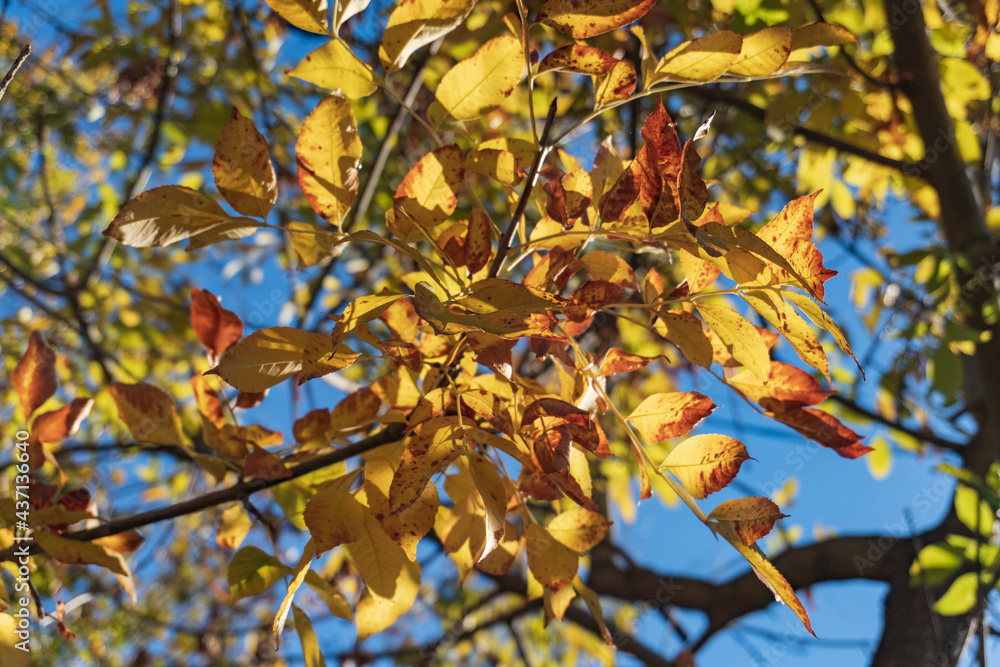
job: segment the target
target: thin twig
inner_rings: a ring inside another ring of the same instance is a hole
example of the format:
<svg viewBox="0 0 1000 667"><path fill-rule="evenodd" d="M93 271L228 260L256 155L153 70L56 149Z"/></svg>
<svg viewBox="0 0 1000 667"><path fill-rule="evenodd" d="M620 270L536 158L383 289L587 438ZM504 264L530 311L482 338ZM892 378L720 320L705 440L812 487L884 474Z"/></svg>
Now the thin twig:
<svg viewBox="0 0 1000 667"><path fill-rule="evenodd" d="M6 91L16 74L31 52L31 44L25 44L20 53L8 72L0 83L0 101L4 96Z"/></svg>
<svg viewBox="0 0 1000 667"><path fill-rule="evenodd" d="M539 142L539 148L527 179L525 187L519 200L511 221L499 243L495 257L488 274L490 278L497 277L521 218L524 213L541 166L548 152L549 146L549 136L555 116L557 105L557 99L552 99Z"/></svg>
<svg viewBox="0 0 1000 667"><path fill-rule="evenodd" d="M830 399L844 406L853 412L923 441L941 448L960 453L966 449L965 445L945 439L935 434L922 432L886 418L858 404L854 401L835 393Z"/></svg>

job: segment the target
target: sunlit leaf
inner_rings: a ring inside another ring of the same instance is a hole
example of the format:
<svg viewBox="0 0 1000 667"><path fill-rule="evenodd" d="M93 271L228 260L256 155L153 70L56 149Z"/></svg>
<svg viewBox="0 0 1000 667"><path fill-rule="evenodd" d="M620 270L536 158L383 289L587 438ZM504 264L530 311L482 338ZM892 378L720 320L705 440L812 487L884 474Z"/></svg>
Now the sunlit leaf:
<svg viewBox="0 0 1000 667"><path fill-rule="evenodd" d="M342 40L334 39L310 53L294 68L287 74L330 90L340 91L349 98L362 98L372 93L377 87L370 67L358 59Z"/></svg>
<svg viewBox="0 0 1000 667"><path fill-rule="evenodd" d="M11 375L11 380L18 395L22 413L25 419L29 418L43 403L55 393L57 386L55 363L55 354L39 330L30 333L27 348Z"/></svg>
<svg viewBox="0 0 1000 667"><path fill-rule="evenodd" d="M445 117L460 121L470 120L482 116L503 104L524 74L524 55L521 43L512 36L503 35L494 38L482 45L473 56L458 63L445 74L435 92L436 99L446 113Z"/></svg>
<svg viewBox="0 0 1000 667"><path fill-rule="evenodd" d="M327 33L329 29L327 17L328 9L327 0L267 0L268 5L283 18L296 27L306 31L320 34Z"/></svg>
<svg viewBox="0 0 1000 667"><path fill-rule="evenodd" d="M252 120L243 116L235 107L222 130L216 146L212 166L215 183L219 191L237 213L266 219L277 198L277 178L270 160L270 150L266 140L255 127Z"/></svg>
<svg viewBox="0 0 1000 667"><path fill-rule="evenodd" d="M546 24L577 39L586 39L627 25L641 18L654 6L656 0L547 0L539 10L536 18L537 22Z"/></svg>
<svg viewBox="0 0 1000 667"><path fill-rule="evenodd" d="M777 520L786 517L775 503L766 497L757 496L746 498L739 498L726 501L717 506L709 515L709 519L730 522L743 544L748 547L761 538L768 534Z"/></svg>
<svg viewBox="0 0 1000 667"><path fill-rule="evenodd" d="M740 55L742 46L742 36L730 31L724 30L708 34L695 40L684 42L665 55L659 62L653 74L653 81L666 79L673 80L706 82L714 80L726 72Z"/></svg>
<svg viewBox="0 0 1000 667"><path fill-rule="evenodd" d="M750 458L744 445L736 439L727 436L712 434L703 434L687 438L669 454L660 467L669 471L678 477L694 498L701 499L726 487L736 476L742 464Z"/></svg>
<svg viewBox="0 0 1000 667"><path fill-rule="evenodd" d="M550 521L546 528L550 535L556 540L577 552L586 552L592 548L606 536L612 522L599 513L582 508L576 508L561 513Z"/></svg>
<svg viewBox="0 0 1000 667"><path fill-rule="evenodd" d="M628 418L647 442L654 443L686 434L710 414L716 407L710 398L696 392L673 392L654 394L644 399L628 417Z"/></svg>
<svg viewBox="0 0 1000 667"><path fill-rule="evenodd" d="M303 123L296 145L296 154L298 178L303 194L317 213L328 221L338 225L354 201L358 188L358 167L362 150L355 117L347 100L336 94L323 99Z"/></svg>
<svg viewBox="0 0 1000 667"><path fill-rule="evenodd" d="M475 5L476 0L404 0L398 4L390 16L383 35L379 53L379 57L388 74L402 67L413 52L450 32L462 23Z"/></svg>

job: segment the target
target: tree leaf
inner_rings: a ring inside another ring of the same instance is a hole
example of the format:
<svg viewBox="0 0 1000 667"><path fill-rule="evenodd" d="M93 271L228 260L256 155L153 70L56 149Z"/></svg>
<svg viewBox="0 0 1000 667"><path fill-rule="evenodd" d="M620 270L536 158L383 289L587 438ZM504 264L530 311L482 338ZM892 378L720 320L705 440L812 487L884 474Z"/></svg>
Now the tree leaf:
<svg viewBox="0 0 1000 667"><path fill-rule="evenodd" d="M227 578L230 588L230 603L234 603L241 599L262 593L272 586L285 575L291 573L291 569L283 564L276 558L256 547L250 546L241 549L235 554L229 566Z"/></svg>
<svg viewBox="0 0 1000 667"><path fill-rule="evenodd" d="M55 354L39 330L33 330L30 335L27 348L11 375L11 381L18 396L22 414L25 420L29 419L37 409L56 393L57 386Z"/></svg>
<svg viewBox="0 0 1000 667"><path fill-rule="evenodd" d="M70 564L91 564L106 568L117 574L128 575L130 571L121 554L112 551L98 544L71 539L59 536L44 530L33 531L32 536L42 550L51 557L63 563Z"/></svg>
<svg viewBox="0 0 1000 667"><path fill-rule="evenodd" d="M524 530L528 567L532 575L547 589L553 592L557 592L571 583L576 575L579 563L579 554L555 539L545 528L532 521L527 523Z"/></svg>
<svg viewBox="0 0 1000 667"><path fill-rule="evenodd" d="M359 356L343 344L334 347L330 335L308 332L289 327L272 327L255 332L232 347L223 355L218 365L206 374L218 375L229 384L242 391L257 392L267 389L299 373L298 384L347 367Z"/></svg>
<svg viewBox="0 0 1000 667"><path fill-rule="evenodd" d="M635 89L637 81L636 70L630 61L618 61L609 73L595 80L595 107L599 108L615 102L630 99Z"/></svg>
<svg viewBox="0 0 1000 667"><path fill-rule="evenodd" d="M334 7L334 17L333 19L334 33L338 33L343 24L351 18L366 9L372 0L337 0Z"/></svg>
<svg viewBox="0 0 1000 667"><path fill-rule="evenodd" d="M792 52L803 49L808 49L819 46L840 46L848 44L859 44L858 38L843 27L822 22L818 22L793 30L790 48Z"/></svg>
<svg viewBox="0 0 1000 667"><path fill-rule="evenodd" d="M979 584L977 572L966 572L955 579L941 598L934 603L933 608L935 612L944 616L957 616L967 613L976 603ZM983 588L989 585L983 582Z"/></svg>
<svg viewBox="0 0 1000 667"><path fill-rule="evenodd" d="M394 199L394 210L397 216L413 222L428 232L448 219L455 210L464 176L464 155L456 144L440 148L423 156L408 173L396 191Z"/></svg>
<svg viewBox="0 0 1000 667"><path fill-rule="evenodd" d="M524 55L521 43L512 36L502 35L489 40L479 48L473 56L458 63L445 74L435 92L436 100L448 115L444 117L460 121L472 120L484 115L497 108L505 102L524 75Z"/></svg>
<svg viewBox="0 0 1000 667"><path fill-rule="evenodd" d="M75 433L84 419L88 416L94 403L93 399L77 397L68 404L56 410L40 414L34 421L31 428L31 438L42 443L56 443Z"/></svg>
<svg viewBox="0 0 1000 667"><path fill-rule="evenodd" d="M23 639L17 635L17 621L11 614L0 612L0 663L7 667L31 667L31 650L23 650L17 647L19 643L27 648L29 639Z"/></svg>
<svg viewBox="0 0 1000 667"><path fill-rule="evenodd" d="M314 571L309 570L306 575L305 583L321 598L332 615L349 620L353 620L353 614L349 603L344 595L332 584L324 579Z"/></svg>
<svg viewBox="0 0 1000 667"><path fill-rule="evenodd" d="M405 441L406 447L390 487L389 500L391 511L395 513L410 506L418 499L427 483L436 472L442 470L458 456L464 440L464 434L453 419L441 417L430 420L422 425L420 433L411 436Z"/></svg>
<svg viewBox="0 0 1000 667"><path fill-rule="evenodd" d="M172 399L161 389L145 383L127 384L116 382L110 386L109 390L117 405L120 419L125 422L136 441L162 445L183 446L185 441L176 407Z"/></svg>
<svg viewBox="0 0 1000 667"><path fill-rule="evenodd" d="M555 50L544 57L538 66L537 74L552 71L564 71L595 76L607 74L621 61L600 48L579 44L573 44Z"/></svg>
<svg viewBox="0 0 1000 667"><path fill-rule="evenodd" d="M336 231L322 230L311 224L293 221L287 224L291 245L299 260L295 269L299 270L323 263L339 255L351 237L346 234Z"/></svg>
<svg viewBox="0 0 1000 667"><path fill-rule="evenodd" d="M834 393L824 388L812 375L792 365L772 360L770 364L767 382L762 382L753 372L746 370L726 380L746 396L771 412L778 413L797 408L821 403Z"/></svg>
<svg viewBox="0 0 1000 667"><path fill-rule="evenodd" d="M507 494L502 481L496 468L490 461L470 447L467 454L471 475L485 508L486 518L485 546L480 561L490 555L503 541L507 524L506 519Z"/></svg>
<svg viewBox="0 0 1000 667"><path fill-rule="evenodd" d="M358 187L358 166L363 152L355 118L348 101L335 93L323 99L303 123L296 145L296 155L298 180L304 195L314 210L323 218L338 226L354 201Z"/></svg>
<svg viewBox="0 0 1000 667"><path fill-rule="evenodd" d="M327 0L267 0L267 4L284 19L296 27L309 32L324 34L329 32L329 26L327 18L328 9Z"/></svg>
<svg viewBox="0 0 1000 667"><path fill-rule="evenodd" d="M277 650L280 646L280 637L284 628L288 613L293 605L292 601L296 592L301 586L310 568L311 562L316 552L315 539L310 539L305 546L302 554L292 573L292 578L288 583L287 592L279 607L272 625L272 631L274 639L274 645Z"/></svg>
<svg viewBox="0 0 1000 667"><path fill-rule="evenodd" d="M573 550L582 553L591 549L604 538L613 523L599 513L578 507L559 514L550 521L546 528L551 537Z"/></svg>
<svg viewBox="0 0 1000 667"><path fill-rule="evenodd" d="M434 526L438 508L440 503L436 487L432 485L425 486L416 501L405 509L397 513L393 513L389 500L391 485L401 458L398 449L384 448L367 454L364 469L364 485L368 506L388 536L402 547L410 560L415 560L418 543Z"/></svg>
<svg viewBox="0 0 1000 667"><path fill-rule="evenodd" d="M263 223L246 217L235 218L229 215L214 201L199 192L186 187L169 185L152 189L139 195L125 204L103 233L126 245L139 248L152 247L164 247L185 239L190 239L186 250L191 251L217 242L242 238L253 233Z"/></svg>
<svg viewBox="0 0 1000 667"><path fill-rule="evenodd" d="M729 73L745 76L753 77L770 75L780 69L787 60L792 48L792 29L785 26L770 26L743 37L740 53L729 69Z"/></svg>
<svg viewBox="0 0 1000 667"><path fill-rule="evenodd" d="M684 42L665 55L659 62L653 73L651 84L663 80L691 81L706 82L716 79L726 72L740 55L742 46L742 36L727 30L721 30L693 40Z"/></svg>
<svg viewBox="0 0 1000 667"><path fill-rule="evenodd" d="M237 549L252 528L253 522L241 504L236 503L222 512L216 534L216 543L221 547L229 549Z"/></svg>
<svg viewBox="0 0 1000 667"><path fill-rule="evenodd" d="M294 68L287 74L321 87L340 92L347 97L353 99L367 97L377 88L371 67L359 60L343 41L334 39L309 54Z"/></svg>
<svg viewBox="0 0 1000 667"><path fill-rule="evenodd" d="M384 31L379 53L379 57L388 75L402 67L411 54L421 47L434 41L461 25L476 4L475 0L404 0L396 6L390 17Z"/></svg>
<svg viewBox="0 0 1000 667"><path fill-rule="evenodd" d="M599 374L605 378L619 372L631 372L644 367L656 359L627 353L619 348L611 347L608 350L602 360L599 369Z"/></svg>
<svg viewBox="0 0 1000 667"><path fill-rule="evenodd" d="M676 345L681 352L691 363L704 368L710 368L713 360L712 343L705 333L701 321L690 313L682 312L659 313L655 326L657 333Z"/></svg>
<svg viewBox="0 0 1000 667"><path fill-rule="evenodd" d="M640 403L628 418L647 442L654 443L686 434L710 414L717 407L711 399L697 392L654 393Z"/></svg>
<svg viewBox="0 0 1000 667"><path fill-rule="evenodd" d="M304 667L326 667L326 663L321 651L318 638L308 617L304 611L292 603L292 611L296 629L300 642Z"/></svg>
<svg viewBox="0 0 1000 667"><path fill-rule="evenodd" d="M736 476L742 464L750 458L743 443L728 436L712 434L703 434L687 438L669 454L659 468L668 470L678 477L694 498L701 499L726 487Z"/></svg>
<svg viewBox="0 0 1000 667"><path fill-rule="evenodd" d="M465 165L466 171L482 174L495 180L504 185L517 185L525 178L526 172L512 152L496 148L480 148L470 153L466 158Z"/></svg>
<svg viewBox="0 0 1000 667"><path fill-rule="evenodd" d="M465 260L470 276L478 272L486 266L492 256L491 220L485 210L478 206L474 206L471 213L465 243Z"/></svg>
<svg viewBox="0 0 1000 667"><path fill-rule="evenodd" d="M803 435L826 447L832 448L840 456L851 459L858 458L873 450L861 442L862 437L846 426L831 414L819 409L805 407L785 410L779 413L765 413L770 417L790 426Z"/></svg>
<svg viewBox="0 0 1000 667"><path fill-rule="evenodd" d="M627 25L641 18L654 6L656 0L547 0L540 9L536 17L537 22L546 24L577 39L586 39Z"/></svg>
<svg viewBox="0 0 1000 667"><path fill-rule="evenodd" d="M633 268L621 257L612 253L598 250L586 254L580 257L580 260L594 279L609 282L624 290L637 289L638 286Z"/></svg>
<svg viewBox="0 0 1000 667"><path fill-rule="evenodd" d="M728 500L720 504L708 515L709 519L730 522L744 546L748 547L769 533L778 519L786 517L775 503L766 497L759 496Z"/></svg>
<svg viewBox="0 0 1000 667"><path fill-rule="evenodd" d="M219 191L237 213L266 219L277 198L277 179L270 157L270 150L266 140L255 127L252 120L244 117L235 107L223 128L216 146L212 165L214 180Z"/></svg>
<svg viewBox="0 0 1000 667"><path fill-rule="evenodd" d="M222 308L216 296L208 291L193 286L191 296L190 314L192 327L199 339L215 357L223 353L243 337L244 325L241 319L233 312Z"/></svg>
<svg viewBox="0 0 1000 667"><path fill-rule="evenodd" d="M824 283L838 273L823 266L823 256L813 242L813 204L819 192L796 199L786 205L780 213L759 230L757 235L779 254L786 259L806 283L804 287L817 296L820 301L824 299ZM789 281L796 278L779 266L773 266L776 275Z"/></svg>
<svg viewBox="0 0 1000 667"><path fill-rule="evenodd" d="M728 307L706 304L699 302L697 308L707 323L719 338L731 355L763 381L767 379L770 362L768 347L754 326Z"/></svg>
<svg viewBox="0 0 1000 667"><path fill-rule="evenodd" d="M794 612L809 632L814 636L809 618L804 606L795 594L794 590L776 568L767 560L756 546L747 546L743 544L733 525L727 521L717 525L716 531L726 539L750 564L758 578L773 592L776 601L784 603Z"/></svg>
<svg viewBox="0 0 1000 667"><path fill-rule="evenodd" d="M832 385L829 371L829 363L825 352L812 330L802 317L782 299L780 291L747 289L740 292L743 299L761 315L786 338L801 359L822 373Z"/></svg>
<svg viewBox="0 0 1000 667"><path fill-rule="evenodd" d="M344 543L353 542L362 538L364 534L364 517L366 509L353 495L336 487L331 486L323 489L310 498L303 513L303 518L312 538L316 543L316 551L320 554Z"/></svg>

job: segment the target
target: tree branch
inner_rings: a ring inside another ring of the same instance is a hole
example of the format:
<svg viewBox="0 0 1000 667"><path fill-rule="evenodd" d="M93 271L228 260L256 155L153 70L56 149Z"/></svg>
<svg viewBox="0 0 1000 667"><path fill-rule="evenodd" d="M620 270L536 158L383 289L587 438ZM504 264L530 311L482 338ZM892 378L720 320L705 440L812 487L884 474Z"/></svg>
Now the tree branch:
<svg viewBox="0 0 1000 667"><path fill-rule="evenodd" d="M906 426L898 422L889 419L862 406L853 400L835 393L829 398L853 412L920 440L947 450L962 453L965 448L964 444L948 440L932 433L923 432Z"/></svg>
<svg viewBox="0 0 1000 667"><path fill-rule="evenodd" d="M7 89L20 68L31 53L31 44L25 44L9 70L0 83L0 101L4 96Z"/></svg>

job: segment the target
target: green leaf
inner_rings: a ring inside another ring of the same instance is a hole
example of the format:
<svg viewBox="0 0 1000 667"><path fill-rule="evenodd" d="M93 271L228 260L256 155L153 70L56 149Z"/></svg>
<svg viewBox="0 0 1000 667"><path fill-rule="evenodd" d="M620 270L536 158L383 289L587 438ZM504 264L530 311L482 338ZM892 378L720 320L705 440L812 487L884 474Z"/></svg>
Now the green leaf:
<svg viewBox="0 0 1000 667"><path fill-rule="evenodd" d="M978 587L978 577L976 572L968 572L957 577L945 593L933 606L934 611L944 616L955 616L967 613L976 603Z"/></svg>
<svg viewBox="0 0 1000 667"><path fill-rule="evenodd" d="M249 546L241 549L235 554L229 566L228 573L228 582L230 586L231 598L231 604L241 599L262 593L271 587L283 576L292 572L291 568L284 565L275 557L268 554L256 547Z"/></svg>

